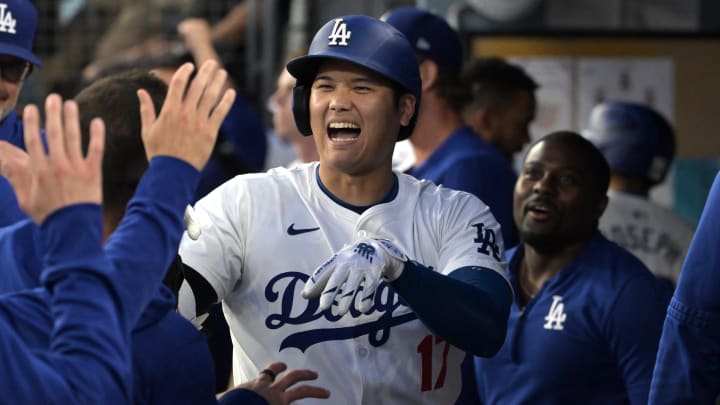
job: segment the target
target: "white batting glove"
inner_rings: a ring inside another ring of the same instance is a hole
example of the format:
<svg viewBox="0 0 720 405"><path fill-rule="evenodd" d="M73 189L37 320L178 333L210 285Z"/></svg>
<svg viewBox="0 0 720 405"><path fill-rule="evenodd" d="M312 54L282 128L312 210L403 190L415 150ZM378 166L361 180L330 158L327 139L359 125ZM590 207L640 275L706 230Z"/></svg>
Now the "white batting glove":
<svg viewBox="0 0 720 405"><path fill-rule="evenodd" d="M363 285L361 299L358 310L363 313L367 313L372 307L374 294L381 278L389 282L396 280L402 273L407 256L388 240L384 239L367 239L345 248L344 248L315 270L305 285L301 295L306 298L313 298L320 295L320 309L325 310L331 307L337 295L339 296L338 315L342 316L347 312L361 284Z"/></svg>
<svg viewBox="0 0 720 405"><path fill-rule="evenodd" d="M184 221L186 226L186 230L189 236L192 240L196 240L200 237L201 233L201 227L199 221L196 219L194 210L191 205L187 205L184 214Z"/></svg>

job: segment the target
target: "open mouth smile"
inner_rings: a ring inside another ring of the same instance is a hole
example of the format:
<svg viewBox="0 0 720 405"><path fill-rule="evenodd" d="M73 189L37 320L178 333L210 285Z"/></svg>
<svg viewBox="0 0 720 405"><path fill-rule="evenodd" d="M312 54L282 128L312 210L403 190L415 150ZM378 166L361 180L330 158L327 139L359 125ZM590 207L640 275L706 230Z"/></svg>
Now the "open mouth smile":
<svg viewBox="0 0 720 405"><path fill-rule="evenodd" d="M328 124L327 131L329 138L334 142L351 142L356 140L359 136L361 132L360 126L354 123L350 122L332 122Z"/></svg>

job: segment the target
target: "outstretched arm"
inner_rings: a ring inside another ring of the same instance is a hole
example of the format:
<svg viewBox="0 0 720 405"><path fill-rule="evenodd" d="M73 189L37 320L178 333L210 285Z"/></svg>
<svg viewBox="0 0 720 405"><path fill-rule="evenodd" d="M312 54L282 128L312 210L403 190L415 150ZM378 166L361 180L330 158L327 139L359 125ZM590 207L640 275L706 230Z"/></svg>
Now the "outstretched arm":
<svg viewBox="0 0 720 405"><path fill-rule="evenodd" d="M445 276L417 263L409 262L406 266L406 271L391 285L395 290L408 304L428 328L455 346L476 356L491 357L502 347L505 339L509 314L513 300L512 291L506 280L494 270L468 267L458 269ZM427 299L434 296L443 298L435 300Z"/></svg>
<svg viewBox="0 0 720 405"><path fill-rule="evenodd" d="M208 160L217 136L217 130L232 104L235 91L222 89L226 72L211 61L203 64L195 78L190 80L193 67L189 64L182 66L171 79L165 102L158 117L149 96L143 89L139 93L143 141L150 164L125 212L125 216L106 244L106 252L117 268L123 268L122 280L118 283L123 296L131 297L137 304L127 316L137 317L155 291L176 254L183 229L183 215L185 207L192 199L199 177L199 172Z"/></svg>
<svg viewBox="0 0 720 405"><path fill-rule="evenodd" d="M491 356L502 347L507 330L507 322L513 298L511 287L504 275L506 264L501 230L487 206L475 197L466 193L457 193L450 196L430 209L422 208L418 212L443 212L442 220L438 223L436 217L421 217L416 219L433 225L434 233L424 245L412 246L410 240L406 246L395 240L381 239L367 239L343 249L315 271L306 283L303 294L306 298L320 297L319 304L321 311L337 304L337 312L341 315L347 311L349 300L354 300L361 313L372 309L373 295L380 279L388 283L424 324L438 337L465 351L478 356ZM438 246L436 250L422 246ZM431 263L420 263L430 259Z"/></svg>
<svg viewBox="0 0 720 405"><path fill-rule="evenodd" d="M194 61L198 66L209 60L214 60L222 67L222 61L213 44L212 34L212 30L207 20L200 18L191 18L183 21L178 25L177 29L186 46L192 55ZM225 83L227 87L231 88L235 87L228 77Z"/></svg>
<svg viewBox="0 0 720 405"><path fill-rule="evenodd" d="M34 106L27 107L24 114L27 154L6 143L0 143L0 170L12 183L24 211L41 226L41 236L46 247L45 266L40 279L50 295L50 312L53 319L50 347L46 351L31 350L12 328L2 328L0 335L0 355L7 370L2 381L2 392L15 397L15 403L117 403L130 401L131 377L130 371L129 324L123 316L122 307L111 279L112 267L101 249L102 226L100 204L102 195L100 166L104 143L104 129L101 121L96 120L91 123L91 140L87 157L82 157L77 107L71 100L63 106L59 95L50 95L46 103L48 152L47 156L40 140L38 109Z"/></svg>
<svg viewBox="0 0 720 405"><path fill-rule="evenodd" d="M405 254L388 239L368 239L343 249L318 268L305 285L303 296L307 298L320 297L320 310L329 309L336 301L339 315L345 314L356 299L356 295L360 295L359 311L366 313L372 309L373 297L380 281L387 281L413 310L428 328L452 344L477 356L492 356L499 350L504 341L512 297L512 292L506 280L497 271L480 267L464 267L445 275L436 272L416 262L409 260Z"/></svg>

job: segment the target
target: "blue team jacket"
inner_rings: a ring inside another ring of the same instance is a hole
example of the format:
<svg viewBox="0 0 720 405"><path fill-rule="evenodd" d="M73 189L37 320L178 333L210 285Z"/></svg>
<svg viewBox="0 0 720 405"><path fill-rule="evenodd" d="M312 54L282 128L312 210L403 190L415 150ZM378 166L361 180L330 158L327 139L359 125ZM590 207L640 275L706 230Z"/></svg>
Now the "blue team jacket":
<svg viewBox="0 0 720 405"><path fill-rule="evenodd" d="M720 390L720 318L720 233L720 174L717 174L708 196L705 207L687 254L676 289L667 312L657 357L649 400L649 404L714 404Z"/></svg>
<svg viewBox="0 0 720 405"><path fill-rule="evenodd" d="M90 204L78 204L54 212L44 221L40 235L46 249L40 282L47 294L47 299L22 308L22 315L30 322L50 312L53 323L41 329L52 338L42 347L31 346L20 333L28 332L16 325L18 315L8 303L6 297L0 297L0 356L4 376L0 380L0 390L4 403L53 404L124 404L130 401L131 388L129 323L113 279L116 271L101 249L102 227L100 206Z"/></svg>
<svg viewBox="0 0 720 405"><path fill-rule="evenodd" d="M0 176L0 227L12 224L27 217L20 209L14 191L8 181L4 176ZM13 109L0 124L0 139L20 148L25 150L22 122L17 114Z"/></svg>
<svg viewBox="0 0 720 405"><path fill-rule="evenodd" d="M494 147L483 141L480 136L468 127L461 127L454 131L423 164L411 169L408 173L419 179L425 179L446 187L471 193L477 196L489 207L495 218L501 226L504 244L506 248L514 247L518 243L517 232L512 213L514 185L517 177L509 161Z"/></svg>
<svg viewBox="0 0 720 405"><path fill-rule="evenodd" d="M164 272L175 255L183 227L182 217L185 205L190 201L199 173L186 163L167 157L157 157L151 163L150 168L141 181L121 223L105 245L104 251L118 271L112 277L121 295L120 299L128 305L125 312L132 321L133 395L134 403L214 403L214 377L211 359L205 339L193 326L174 311L175 303L173 293L163 287L158 289ZM39 279L42 269L40 257L45 248L38 227L26 220L0 231L0 252L4 264L0 277L0 291L4 293L23 290L39 285ZM37 348L47 347L52 331L53 317L50 311L50 296L44 288L4 296L8 308L4 312L5 318L30 346Z"/></svg>
<svg viewBox="0 0 720 405"><path fill-rule="evenodd" d="M622 248L606 239L598 231L583 251L569 264L546 282L533 300L524 309L519 306L519 287L516 275L524 250L522 245L509 253L509 276L516 292L516 300L512 307L505 344L497 355L490 359L475 358L475 364L478 393L483 404L646 404L658 342L670 292L639 260Z"/></svg>

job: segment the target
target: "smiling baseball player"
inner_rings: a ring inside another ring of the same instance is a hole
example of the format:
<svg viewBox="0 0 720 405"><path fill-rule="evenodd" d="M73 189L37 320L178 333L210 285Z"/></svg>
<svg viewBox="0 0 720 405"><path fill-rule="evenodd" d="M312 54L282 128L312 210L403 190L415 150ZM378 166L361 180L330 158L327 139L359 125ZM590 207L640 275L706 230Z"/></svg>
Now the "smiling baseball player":
<svg viewBox="0 0 720 405"><path fill-rule="evenodd" d="M388 24L367 16L346 16L327 22L314 37L308 55L291 60L286 67L296 79L293 111L299 131L314 138L321 160L290 169L280 168L261 174L239 176L221 186L195 205L193 235L185 235L180 248L186 280L180 292L180 311L191 319L200 316L212 302L221 301L234 341L234 375L237 383L253 377L269 359L278 359L293 367L310 367L319 371L318 384L330 389L332 402L346 404L438 404L453 403L461 390L460 365L466 351L481 356L493 355L503 343L513 291L504 275L505 257L500 228L486 205L471 194L447 189L391 171L394 143L409 136L416 120L421 83L414 51L403 35Z"/></svg>

